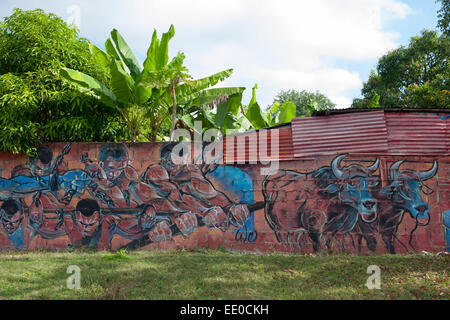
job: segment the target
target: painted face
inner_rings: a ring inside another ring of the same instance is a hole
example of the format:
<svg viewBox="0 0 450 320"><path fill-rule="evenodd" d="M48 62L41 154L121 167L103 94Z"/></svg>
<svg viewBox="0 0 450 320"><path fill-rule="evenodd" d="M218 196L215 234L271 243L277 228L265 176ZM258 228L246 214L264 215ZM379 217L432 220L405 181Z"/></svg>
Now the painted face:
<svg viewBox="0 0 450 320"><path fill-rule="evenodd" d="M29 223L31 226L33 228L37 230L38 229L43 225L43 213L39 210L30 210L29 215Z"/></svg>
<svg viewBox="0 0 450 320"><path fill-rule="evenodd" d="M82 235L84 237L89 237L93 235L99 226L100 224L100 213L96 210L91 216L87 217L83 215L80 211L76 211L77 227L79 231Z"/></svg>
<svg viewBox="0 0 450 320"><path fill-rule="evenodd" d="M2 226L5 231L7 234L11 234L18 229L22 221L23 217L22 211L20 210L16 212L16 213L12 215L8 215L3 208L0 210Z"/></svg>
<svg viewBox="0 0 450 320"><path fill-rule="evenodd" d="M116 180L127 166L128 164L128 160L126 159L118 158L114 158L110 156L104 162L100 162L100 166L104 171L106 175L107 179L112 181Z"/></svg>
<svg viewBox="0 0 450 320"><path fill-rule="evenodd" d="M371 195L369 189L374 187L378 184L376 180L365 178L354 178L348 180L344 182L343 191L339 194L343 202L357 209L360 214L361 218L364 222L369 223L373 222L377 217L377 202L375 198Z"/></svg>
<svg viewBox="0 0 450 320"><path fill-rule="evenodd" d="M168 168L172 167L175 164L171 161L170 154L167 156L163 157L160 159L160 163L163 167Z"/></svg>
<svg viewBox="0 0 450 320"><path fill-rule="evenodd" d="M403 208L409 212L412 218L423 219L428 218L430 208L428 204L424 202L421 193L427 194L431 194L433 190L427 187L419 180L412 179L404 181L400 184L393 191L393 199Z"/></svg>
<svg viewBox="0 0 450 320"><path fill-rule="evenodd" d="M191 163L191 156L189 152L185 150L185 145L181 145L182 148L175 147L171 152L166 152L162 157L161 155L160 164L164 167L169 171L174 170L178 170L179 165L185 165Z"/></svg>
<svg viewBox="0 0 450 320"><path fill-rule="evenodd" d="M400 171L400 167L404 161L400 160L391 165L389 177L392 181L391 184L383 188L382 192L398 206L409 212L411 217L415 219L418 223L420 219L426 219L425 224L422 221L422 225L428 224L430 218L429 214L430 208L428 204L423 201L422 192L426 195L433 193L432 189L423 184L423 181L430 179L437 173L438 167L437 161L434 161L433 167L431 169L424 171L408 170Z"/></svg>
<svg viewBox="0 0 450 320"><path fill-rule="evenodd" d="M52 170L51 162L46 164L42 163L39 159L36 159L34 164L33 167L33 174L39 176L45 176L50 174Z"/></svg>

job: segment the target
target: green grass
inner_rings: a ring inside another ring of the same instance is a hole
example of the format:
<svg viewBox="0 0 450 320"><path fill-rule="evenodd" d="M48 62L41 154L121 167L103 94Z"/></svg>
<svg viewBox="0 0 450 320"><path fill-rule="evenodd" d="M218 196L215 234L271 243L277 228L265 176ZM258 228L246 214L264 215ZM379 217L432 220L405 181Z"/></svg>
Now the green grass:
<svg viewBox="0 0 450 320"><path fill-rule="evenodd" d="M423 255L327 255L271 254L264 255L231 253L220 250L185 251L181 250L165 251L156 250L127 253L123 251L112 253L82 251L64 252L28 252L6 251L0 252L0 299L218 299L449 299L449 256ZM381 269L381 290L369 290L365 285L369 276L366 272L369 265L378 265ZM66 282L70 274L66 273L69 265L78 265L81 270L81 290L67 290Z"/></svg>

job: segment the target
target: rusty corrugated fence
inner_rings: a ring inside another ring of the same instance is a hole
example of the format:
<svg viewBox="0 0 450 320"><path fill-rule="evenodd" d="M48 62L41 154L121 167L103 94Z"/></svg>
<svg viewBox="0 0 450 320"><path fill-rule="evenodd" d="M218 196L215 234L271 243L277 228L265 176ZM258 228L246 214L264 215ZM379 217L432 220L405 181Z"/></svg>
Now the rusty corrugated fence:
<svg viewBox="0 0 450 320"><path fill-rule="evenodd" d="M298 158L322 155L329 155L345 153L370 153L400 155L450 155L450 118L444 118L449 114L441 113L411 112L387 112L383 110L369 112L354 112L323 116L306 117L293 119L290 125L268 129L267 137L263 136L267 143L267 157L261 157L261 137L258 131L225 137L224 154L226 163L248 163L257 160L293 160ZM270 149L275 134L278 135L279 150L277 154L271 154ZM234 146L227 146L227 140L235 139ZM247 142L238 144L237 139Z"/></svg>

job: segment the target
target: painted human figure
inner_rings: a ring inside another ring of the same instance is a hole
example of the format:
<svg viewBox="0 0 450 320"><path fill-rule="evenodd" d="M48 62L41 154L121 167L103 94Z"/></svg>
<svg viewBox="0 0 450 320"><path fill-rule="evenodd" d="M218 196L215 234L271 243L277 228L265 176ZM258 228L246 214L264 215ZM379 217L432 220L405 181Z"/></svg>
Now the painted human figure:
<svg viewBox="0 0 450 320"><path fill-rule="evenodd" d="M158 194L155 189L140 180L136 169L130 164L128 151L123 144L111 143L103 146L99 152L98 163L94 163L85 156L82 161L86 164L86 171L93 178L88 188L90 194L104 205L114 218L114 234L129 239L141 238L144 233L148 232L155 238L162 238L161 226L169 225L172 221L177 224L182 232L189 234L197 226L194 214L187 209L180 208L169 199ZM122 218L128 215L128 219Z"/></svg>
<svg viewBox="0 0 450 320"><path fill-rule="evenodd" d="M65 230L68 235L71 246L75 248L84 247L96 249L109 249L110 247L111 236L109 230L111 223L110 219L104 217L99 204L95 199L86 198L79 200L72 214L66 214L64 217L64 226Z"/></svg>
<svg viewBox="0 0 450 320"><path fill-rule="evenodd" d="M0 243L4 244L5 243L9 243L9 248L14 249L22 249L27 248L28 243L28 239L27 235L24 231L26 227L26 221L24 218L24 209L22 204L19 200L13 199L8 199L4 201L0 207L0 213L1 227L2 233L0 233Z"/></svg>
<svg viewBox="0 0 450 320"><path fill-rule="evenodd" d="M141 178L141 180L152 187L160 196L168 198L178 207L184 210L192 210L201 220L204 225L226 231L230 225L238 227L243 226L250 215L247 205L232 202L225 194L216 190L197 165L187 163L183 164L176 164L171 161L171 154L175 143L168 143L162 149L160 153L160 163L151 165L146 169ZM166 237L170 234L169 225L161 223L161 233Z"/></svg>
<svg viewBox="0 0 450 320"><path fill-rule="evenodd" d="M66 235L63 225L63 210L69 210L74 209L58 200L63 198L65 194L64 190L58 189L49 192L37 191L33 196L29 205L29 219L27 228L30 233L30 246L40 238L48 240ZM62 159L58 160L54 159L52 150L46 146L39 146L37 149L37 157L30 157L27 164L16 166L12 171L11 178L25 176L34 178L38 181L42 180L50 176L55 172L58 176L63 175L68 169L66 162Z"/></svg>
<svg viewBox="0 0 450 320"><path fill-rule="evenodd" d="M37 149L37 157L29 157L28 162L24 165L19 165L13 168L11 175L12 177L21 175L26 176L38 177L50 175L53 171L56 164L55 160L53 156L53 151L47 146L38 146ZM66 162L63 159L56 167L58 174L62 174L69 169Z"/></svg>
<svg viewBox="0 0 450 320"><path fill-rule="evenodd" d="M446 248L446 252L450 252L450 210L446 210L444 213L444 218L443 223L445 230L445 238Z"/></svg>
<svg viewBox="0 0 450 320"><path fill-rule="evenodd" d="M53 170L49 169L49 162L47 162L47 167L38 166L34 165L27 168L26 166L19 166L13 169L12 175L10 179L0 178L0 199L15 198L24 198L32 195L43 194L47 195L50 201L54 202L56 207L59 203L69 204L73 196L78 196L84 192L87 186L91 181L90 177L84 170L71 170L63 171L60 166L63 162L62 158L70 149L70 143L64 147L62 154L58 156L53 165Z"/></svg>

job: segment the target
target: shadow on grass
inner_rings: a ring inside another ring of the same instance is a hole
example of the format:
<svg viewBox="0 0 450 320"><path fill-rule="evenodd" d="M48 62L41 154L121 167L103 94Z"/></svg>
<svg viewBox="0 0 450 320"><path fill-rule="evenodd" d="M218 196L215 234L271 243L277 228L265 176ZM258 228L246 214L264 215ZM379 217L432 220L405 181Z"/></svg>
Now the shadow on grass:
<svg viewBox="0 0 450 320"><path fill-rule="evenodd" d="M178 299L380 299L448 299L448 257L434 257L415 255L374 255L368 256L346 255L317 256L305 255L271 255L235 254L208 250L200 252L174 251L152 251L148 252L122 253L119 258L104 258L110 255L115 257L116 253L97 253L86 252L32 255L27 260L13 259L0 259L0 271L8 276L1 278L1 297L8 299L153 299L157 300ZM365 285L368 277L367 270L368 265L378 265L381 270L381 290L369 290ZM68 265L78 265L81 270L81 290L71 290L66 287Z"/></svg>

